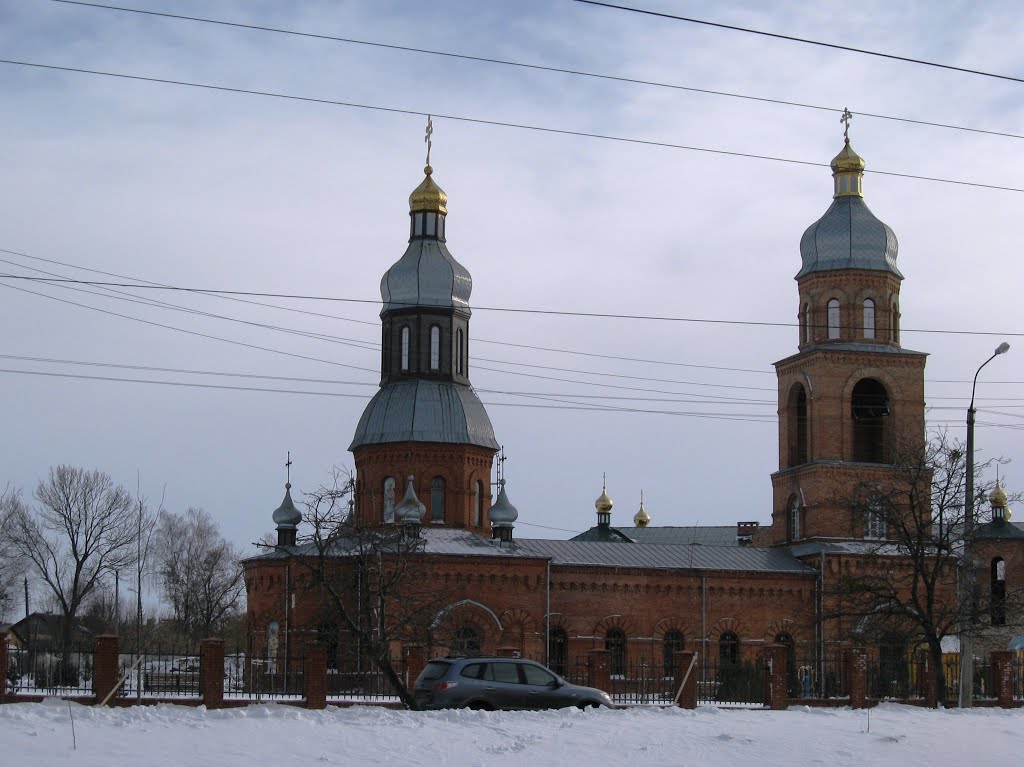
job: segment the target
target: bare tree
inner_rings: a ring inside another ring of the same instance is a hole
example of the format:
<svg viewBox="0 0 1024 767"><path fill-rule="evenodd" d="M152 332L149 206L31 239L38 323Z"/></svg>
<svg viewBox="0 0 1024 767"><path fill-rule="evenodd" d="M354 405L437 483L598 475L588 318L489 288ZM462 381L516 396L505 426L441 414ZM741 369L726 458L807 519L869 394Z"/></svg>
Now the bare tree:
<svg viewBox="0 0 1024 767"><path fill-rule="evenodd" d="M136 532L134 566L136 601L135 610L135 636L136 652L142 652L143 642L143 604L142 595L144 578L151 574L152 565L151 560L154 552L156 533L160 516L163 512L164 494L155 512L150 507L147 499L137 490L133 511Z"/></svg>
<svg viewBox="0 0 1024 767"><path fill-rule="evenodd" d="M309 532L300 538L292 554L294 562L310 576L311 584L321 596L321 620L325 626L336 623L351 642L351 649L357 657L367 660L381 673L407 707L416 708L414 696L406 686L393 661L391 653L393 643L405 640L422 640L427 634L445 599L430 579L422 577L424 540L417 535L418 525L359 525L354 522L350 511L353 483L347 471L335 469L330 483L305 495L303 519ZM337 642L337 635L323 638L329 642Z"/></svg>
<svg viewBox="0 0 1024 767"><path fill-rule="evenodd" d="M36 504L32 509L22 504L13 510L10 521L10 540L15 549L24 557L52 594L62 613L62 644L65 672L70 671L68 661L76 616L85 601L108 573L132 562L135 531L131 498L124 488L115 484L107 473L61 465L51 468L46 479L40 481L34 493Z"/></svg>
<svg viewBox="0 0 1024 767"><path fill-rule="evenodd" d="M4 618L16 603L18 579L25 573L25 561L13 544L10 537L10 528L15 514L23 505L19 493L7 486L0 494L0 619Z"/></svg>
<svg viewBox="0 0 1024 767"><path fill-rule="evenodd" d="M157 539L157 572L163 592L173 611L174 619L180 631L193 640L214 634L236 612L245 589L240 564L241 553L223 538L213 518L202 508L189 508L183 515L162 510L159 516Z"/></svg>
<svg viewBox="0 0 1024 767"><path fill-rule="evenodd" d="M878 479L860 484L845 504L853 511L854 524L860 528L868 540L862 567L843 570L830 592L832 608L826 611L826 618L854 620L853 633L862 635L892 632L925 645L931 661L938 701L945 700L946 682L942 658L942 638L954 634L982 608L978 598L960 599L957 592L957 575L962 564L964 519L965 455L963 447L940 432L931 439L922 451L897 450L892 470L880 474ZM974 494L977 501L976 515L986 494L980 490Z"/></svg>

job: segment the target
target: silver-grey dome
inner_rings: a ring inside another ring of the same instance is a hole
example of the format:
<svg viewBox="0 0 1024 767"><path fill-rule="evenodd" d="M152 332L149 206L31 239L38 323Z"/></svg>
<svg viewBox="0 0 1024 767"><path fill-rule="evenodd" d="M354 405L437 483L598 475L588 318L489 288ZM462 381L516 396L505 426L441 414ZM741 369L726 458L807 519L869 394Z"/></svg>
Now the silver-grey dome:
<svg viewBox="0 0 1024 767"><path fill-rule="evenodd" d="M511 504L507 496L505 489L505 481L503 478L500 482L500 489L498 497L488 510L488 514L492 527L509 527L518 519L518 512L516 507Z"/></svg>
<svg viewBox="0 0 1024 767"><path fill-rule="evenodd" d="M402 500L395 508L395 521L399 524L417 524L421 522L422 518L426 511L425 506L418 498L415 493L414 486L414 476L409 476L407 480L407 488L404 496Z"/></svg>
<svg viewBox="0 0 1024 767"><path fill-rule="evenodd" d="M483 405L471 387L447 381L412 379L385 384L365 407L348 450L354 450L363 445L412 441L457 444L470 444L495 449L499 447L494 435L493 428Z"/></svg>
<svg viewBox="0 0 1024 767"><path fill-rule="evenodd" d="M295 506L290 495L290 482L286 486L286 490L284 498L280 506L273 513L272 517L275 524L280 528L296 528L302 519L301 513Z"/></svg>
<svg viewBox="0 0 1024 767"><path fill-rule="evenodd" d="M383 275L380 286L383 307L382 312L415 306L458 308L469 312L469 300L472 289L472 279L468 271L451 256L444 243L433 239L416 239L411 241L404 255Z"/></svg>
<svg viewBox="0 0 1024 767"><path fill-rule="evenodd" d="M860 196L841 196L836 198L823 216L806 230L800 242L802 266L795 279L817 272L842 269L863 269L889 272L902 279L902 275L896 265L898 246L897 238L890 228L874 216Z"/></svg>

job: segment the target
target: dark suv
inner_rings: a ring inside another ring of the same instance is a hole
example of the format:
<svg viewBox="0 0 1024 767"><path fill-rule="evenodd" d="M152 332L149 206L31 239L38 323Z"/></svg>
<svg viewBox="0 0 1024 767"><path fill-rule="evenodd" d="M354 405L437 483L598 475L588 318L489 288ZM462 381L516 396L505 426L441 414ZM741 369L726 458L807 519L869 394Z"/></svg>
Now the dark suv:
<svg viewBox="0 0 1024 767"><path fill-rule="evenodd" d="M574 706L583 707L612 706L610 695L598 689L570 684L540 664L529 660L503 657L445 657L430 661L416 680L414 692L416 703L422 709L463 708L490 710L503 709L542 709Z"/></svg>

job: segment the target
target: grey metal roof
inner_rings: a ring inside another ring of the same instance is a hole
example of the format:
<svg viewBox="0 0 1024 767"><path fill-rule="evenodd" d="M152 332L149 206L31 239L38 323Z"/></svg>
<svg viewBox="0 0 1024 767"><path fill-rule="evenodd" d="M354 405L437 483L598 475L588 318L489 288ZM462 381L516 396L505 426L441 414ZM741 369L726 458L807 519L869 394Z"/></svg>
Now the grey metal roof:
<svg viewBox="0 0 1024 767"><path fill-rule="evenodd" d="M469 312L469 300L472 289L472 280L468 271L452 257L444 243L434 239L415 239L410 242L405 254L382 276L380 288L383 303L382 314L392 309L420 306L459 308Z"/></svg>
<svg viewBox="0 0 1024 767"><path fill-rule="evenodd" d="M622 531L639 544L657 544L686 545L693 544L717 546L738 546L736 524L725 526L652 526L628 528Z"/></svg>
<svg viewBox="0 0 1024 767"><path fill-rule="evenodd" d="M511 546L504 544L500 546L492 540L472 531L461 529L423 525L420 529L419 536L424 545L423 553L439 555L486 557L547 559L546 555L536 553L515 543ZM269 560L282 559L292 556L309 556L317 553L312 544L303 544L298 546L272 549L246 560ZM356 539L339 539L332 554L342 556L356 548Z"/></svg>
<svg viewBox="0 0 1024 767"><path fill-rule="evenodd" d="M815 570L800 561L785 549L726 546L648 544L644 545L611 545L607 543L532 539L521 539L515 544L520 550L551 558L552 564L584 566L624 567L644 569L677 569L810 573Z"/></svg>
<svg viewBox="0 0 1024 767"><path fill-rule="evenodd" d="M994 520L976 527L974 533L975 539L1014 539L1019 540L1024 539L1024 531L1017 524L1003 520L998 522Z"/></svg>
<svg viewBox="0 0 1024 767"><path fill-rule="evenodd" d="M882 541L861 540L859 541L813 541L789 546L788 550L796 557L801 557L821 554L860 555L896 556L905 555L906 551L896 544Z"/></svg>
<svg viewBox="0 0 1024 767"><path fill-rule="evenodd" d="M617 528L607 525L601 525L599 524L577 535L569 540L574 541L608 542L613 543L635 543L635 541L626 534Z"/></svg>
<svg viewBox="0 0 1024 767"><path fill-rule="evenodd" d="M863 269L889 272L902 279L902 275L896 265L898 246L897 238L890 228L875 217L860 196L841 196L836 198L823 216L806 230L801 239L800 246L802 267L796 276L796 280L815 272L842 269Z"/></svg>
<svg viewBox="0 0 1024 767"><path fill-rule="evenodd" d="M412 441L457 444L471 444L495 449L499 448L486 410L473 389L469 386L448 381L410 379L385 384L365 407L348 450L353 450L362 445Z"/></svg>

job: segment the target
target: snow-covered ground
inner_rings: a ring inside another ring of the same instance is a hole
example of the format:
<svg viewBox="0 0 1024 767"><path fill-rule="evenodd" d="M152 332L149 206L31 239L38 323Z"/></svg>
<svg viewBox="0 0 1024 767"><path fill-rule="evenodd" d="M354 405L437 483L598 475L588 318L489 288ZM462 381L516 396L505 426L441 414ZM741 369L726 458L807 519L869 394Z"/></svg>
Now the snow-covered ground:
<svg viewBox="0 0 1024 767"><path fill-rule="evenodd" d="M701 708L695 711L651 707L620 710L527 712L411 712L362 707L313 711L273 704L215 711L170 705L107 709L49 699L39 704L24 703L0 705L0 765L34 764L43 767L156 767L160 765L215 765L219 767L253 767L257 765L362 765L439 766L510 765L576 767L628 765L726 767L741 765L792 767L815 764L864 767L930 765L1017 765L1024 754L1024 710L929 711L900 705L884 705L871 710L793 708L784 712Z"/></svg>

